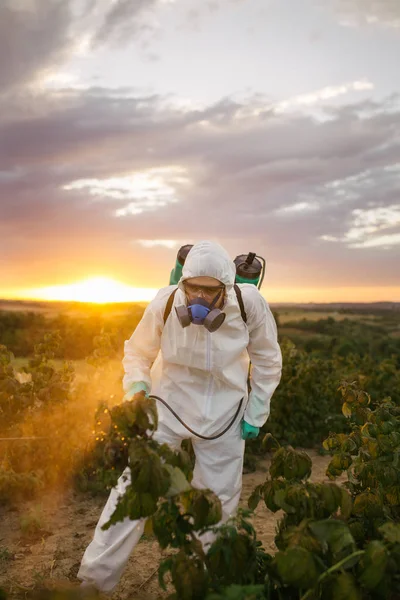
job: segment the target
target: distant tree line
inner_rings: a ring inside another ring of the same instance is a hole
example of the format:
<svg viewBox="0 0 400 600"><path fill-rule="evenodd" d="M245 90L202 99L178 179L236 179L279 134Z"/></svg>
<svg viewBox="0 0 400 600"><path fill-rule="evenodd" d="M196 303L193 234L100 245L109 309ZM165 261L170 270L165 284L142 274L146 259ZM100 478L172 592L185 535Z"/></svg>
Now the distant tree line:
<svg viewBox="0 0 400 600"><path fill-rule="evenodd" d="M99 314L79 317L61 314L54 316L46 316L40 313L30 312L12 312L0 311L0 344L5 345L16 357L28 357L33 355L35 345L41 342L45 334L58 332L61 339L61 345L57 348L55 357L70 360L76 360L83 359L93 352L94 344L94 338L102 332L112 332L115 343L122 351L124 341L129 338L139 321L143 313L143 307L133 306L132 310L121 316L111 316Z"/></svg>
<svg viewBox="0 0 400 600"><path fill-rule="evenodd" d="M16 357L27 357L33 355L35 345L41 341L46 333L58 333L62 341L55 357L71 360L78 360L87 357L93 350L93 339L102 332L112 333L116 347L122 353L124 341L129 338L142 316L144 307L139 305L133 305L121 314L111 314L105 310L93 314L81 315L60 314L48 315L38 312L0 311L0 344L5 345ZM376 361L393 357L398 368L400 368L400 319L397 313L390 311L372 321L369 317L364 320L349 319L337 320L331 317L314 320L301 319L281 324L278 312L274 311L274 316L277 322L280 340L289 339L298 348L322 358L329 358L333 356L344 357L355 355L362 357L372 356Z"/></svg>

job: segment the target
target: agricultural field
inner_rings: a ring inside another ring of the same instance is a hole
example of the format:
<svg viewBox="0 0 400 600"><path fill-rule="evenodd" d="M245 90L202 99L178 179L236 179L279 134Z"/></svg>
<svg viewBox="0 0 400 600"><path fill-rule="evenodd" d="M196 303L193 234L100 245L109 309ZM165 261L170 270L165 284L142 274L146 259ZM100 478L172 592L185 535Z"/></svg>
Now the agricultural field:
<svg viewBox="0 0 400 600"><path fill-rule="evenodd" d="M57 586L72 587L79 585L76 576L80 560L86 547L91 539L106 498L93 498L67 489L44 496L37 500L19 506L18 511L0 507L0 518L3 523L0 536L0 588L10 589L10 598L25 599L26 594L44 584L50 588ZM160 591L156 572L159 562L168 553L161 551L155 538L145 535L132 554L125 572L117 589L111 596L112 600L165 599L168 594ZM256 510L252 519L258 538L268 552L276 550L274 541L276 525L280 514L272 512L260 505ZM271 460L262 460L256 473L244 474L242 498L240 505L244 508L255 486L264 482ZM313 451L309 451L313 461L312 482L329 481L325 473L330 458Z"/></svg>
<svg viewBox="0 0 400 600"><path fill-rule="evenodd" d="M275 311L279 314L279 319L282 324L289 322L305 320L310 321L317 321L324 319L332 318L336 321L342 321L346 319L360 321L367 323L370 322L376 322L379 318L378 314L369 313L347 313L334 310L316 311L308 309L285 309L278 306Z"/></svg>
<svg viewBox="0 0 400 600"><path fill-rule="evenodd" d="M201 556L189 537L182 547L166 540L168 513L186 505L199 526L212 527L218 514L218 500L211 495L199 499L202 510L199 516L189 483L192 464L189 446L173 457L153 448L151 456L160 486L146 491L158 511L150 515L153 531L148 530L135 550L113 598L123 600L142 598L165 598L175 590L177 600L230 599L310 600L344 598L351 600L395 599L400 596L400 513L400 471L398 460L400 449L400 313L396 306L389 308L334 308L274 307L283 357L282 380L272 399L271 415L258 439L247 443L241 508L250 511L220 532L224 547L230 547L231 564L224 564L227 555L215 546L213 557ZM127 438L132 465L147 433L132 433L121 390L123 344L137 324L145 306L51 306L41 305L0 310L0 587L9 599L38 599L42 589L69 588L78 595L76 575L82 554L90 540L108 494L126 459L123 448L115 460L115 449ZM145 423L154 407L146 404L137 406L134 422ZM247 561L245 568L235 567L235 539L240 539L246 549L240 560ZM157 578L159 565L166 574L167 590L161 588ZM163 503L163 496L170 485L177 491ZM160 456L174 471L162 472ZM385 581L384 593L376 596L374 590ZM366 574L372 563L376 567L371 577ZM176 575L183 570L186 574L182 581ZM47 600L65 600L47 595Z"/></svg>

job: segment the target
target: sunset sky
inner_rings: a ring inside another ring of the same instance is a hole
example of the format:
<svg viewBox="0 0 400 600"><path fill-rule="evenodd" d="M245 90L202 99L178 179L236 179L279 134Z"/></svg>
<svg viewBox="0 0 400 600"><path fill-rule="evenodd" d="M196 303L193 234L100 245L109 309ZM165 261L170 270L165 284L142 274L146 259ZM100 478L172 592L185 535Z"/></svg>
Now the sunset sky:
<svg viewBox="0 0 400 600"><path fill-rule="evenodd" d="M179 245L207 239L221 242L233 257L253 250L266 258L267 268L263 292L270 302L400 301L400 1L392 0L0 0L0 298L33 297L73 299L115 298L149 300L158 288L167 284Z"/></svg>

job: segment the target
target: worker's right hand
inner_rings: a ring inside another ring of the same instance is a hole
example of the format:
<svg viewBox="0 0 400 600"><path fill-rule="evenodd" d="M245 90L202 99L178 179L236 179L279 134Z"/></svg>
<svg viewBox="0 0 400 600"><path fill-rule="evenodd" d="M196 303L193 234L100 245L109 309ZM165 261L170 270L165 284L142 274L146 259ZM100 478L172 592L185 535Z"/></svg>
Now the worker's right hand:
<svg viewBox="0 0 400 600"><path fill-rule="evenodd" d="M144 382L137 382L132 384L126 392L123 399L126 401L134 401L139 399L143 397L143 396L148 397L148 385Z"/></svg>
<svg viewBox="0 0 400 600"><path fill-rule="evenodd" d="M244 420L243 420L241 424L241 435L242 439L247 440L255 439L258 435L260 430L259 428L251 425Z"/></svg>

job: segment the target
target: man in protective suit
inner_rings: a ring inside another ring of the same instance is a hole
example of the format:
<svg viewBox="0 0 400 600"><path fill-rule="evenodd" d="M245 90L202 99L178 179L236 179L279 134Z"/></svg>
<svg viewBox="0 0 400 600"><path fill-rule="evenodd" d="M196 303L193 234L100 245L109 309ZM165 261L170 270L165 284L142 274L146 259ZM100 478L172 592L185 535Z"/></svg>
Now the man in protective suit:
<svg viewBox="0 0 400 600"><path fill-rule="evenodd" d="M151 393L162 397L190 428L201 435L211 437L224 430L233 418L243 397L243 402L237 417L227 432L217 439L205 440L190 434L165 406L158 402L159 424L154 439L175 449L180 447L182 440L191 438L195 457L192 487L211 489L221 500L224 521L235 514L240 499L245 439L255 438L269 416L271 398L281 379L282 357L277 338L276 323L267 303L253 284L239 284L247 320L245 324L234 288L236 268L228 253L217 243L203 241L193 246L186 259L177 290L173 285L162 288L148 306L130 339L125 342L123 364L125 373L123 383L126 400L134 400L136 394ZM111 492L95 530L94 538L85 551L78 574L84 585L91 585L104 592L111 592L117 584L131 553L144 531L145 519L134 521L127 518L105 531L101 528L114 511L119 497L130 483L130 473L128 467ZM196 303L222 311L226 317L217 329L210 332L203 324L182 322L178 315ZM175 288L170 315L164 323L167 302ZM250 395L247 386L249 359L252 365Z"/></svg>

